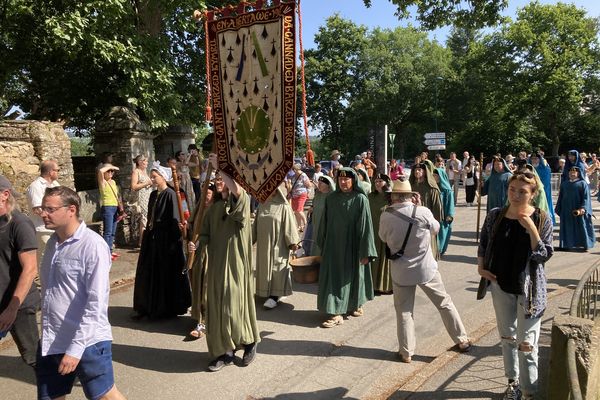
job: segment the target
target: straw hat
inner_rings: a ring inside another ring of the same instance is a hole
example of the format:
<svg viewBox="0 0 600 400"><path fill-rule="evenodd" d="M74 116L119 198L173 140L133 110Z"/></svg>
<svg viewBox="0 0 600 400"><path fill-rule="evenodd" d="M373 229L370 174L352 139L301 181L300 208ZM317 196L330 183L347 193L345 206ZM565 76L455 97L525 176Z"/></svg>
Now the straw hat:
<svg viewBox="0 0 600 400"><path fill-rule="evenodd" d="M394 180L392 183L391 193L407 193L412 194L416 193L412 190L409 180Z"/></svg>
<svg viewBox="0 0 600 400"><path fill-rule="evenodd" d="M109 163L106 163L102 165L102 166L99 170L100 172L104 174L106 172L111 170L115 171L119 171L119 168Z"/></svg>
<svg viewBox="0 0 600 400"><path fill-rule="evenodd" d="M341 154L339 150L335 149L337 150L333 150L331 154L331 156L339 155Z"/></svg>

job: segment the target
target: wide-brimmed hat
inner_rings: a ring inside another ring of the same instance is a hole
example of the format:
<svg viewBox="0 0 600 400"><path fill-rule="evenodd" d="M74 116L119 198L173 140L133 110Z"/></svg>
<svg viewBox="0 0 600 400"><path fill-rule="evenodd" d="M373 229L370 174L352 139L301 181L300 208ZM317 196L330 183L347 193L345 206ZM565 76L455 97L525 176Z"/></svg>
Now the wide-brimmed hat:
<svg viewBox="0 0 600 400"><path fill-rule="evenodd" d="M335 149L337 150L333 150L331 153L331 156L339 155L341 154L339 150Z"/></svg>
<svg viewBox="0 0 600 400"><path fill-rule="evenodd" d="M100 172L104 174L106 172L111 170L115 171L119 171L119 168L109 163L106 163L102 165L102 166L99 170Z"/></svg>
<svg viewBox="0 0 600 400"><path fill-rule="evenodd" d="M391 193L403 193L414 194L415 192L413 191L410 183L409 180L393 180L392 183Z"/></svg>

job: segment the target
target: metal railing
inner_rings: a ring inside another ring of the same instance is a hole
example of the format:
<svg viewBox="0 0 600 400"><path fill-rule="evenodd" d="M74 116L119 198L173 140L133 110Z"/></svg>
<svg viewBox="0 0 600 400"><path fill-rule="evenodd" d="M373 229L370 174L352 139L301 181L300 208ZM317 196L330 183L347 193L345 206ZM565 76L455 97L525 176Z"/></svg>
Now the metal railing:
<svg viewBox="0 0 600 400"><path fill-rule="evenodd" d="M593 320L600 315L600 260L591 266L581 278L573 294L570 310L570 315L576 317ZM569 379L571 399L576 400L582 400L583 396L580 387L576 361L576 341L571 336L567 343L567 371Z"/></svg>

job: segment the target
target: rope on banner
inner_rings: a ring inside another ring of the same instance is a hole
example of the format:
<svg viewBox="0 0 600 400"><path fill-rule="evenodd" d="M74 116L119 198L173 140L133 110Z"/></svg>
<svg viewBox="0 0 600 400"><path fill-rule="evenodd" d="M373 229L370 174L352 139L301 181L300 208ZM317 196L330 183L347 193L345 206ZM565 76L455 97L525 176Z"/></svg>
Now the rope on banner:
<svg viewBox="0 0 600 400"><path fill-rule="evenodd" d="M298 32L299 40L299 45L301 69L301 78L302 100L303 123L304 127L307 151L306 152L307 161L309 165L314 167L315 163L314 154L311 148L310 143L307 121L306 91L305 72L305 65L303 45L302 36L302 20L301 13L300 0L297 0L297 8L298 20L299 34Z"/></svg>

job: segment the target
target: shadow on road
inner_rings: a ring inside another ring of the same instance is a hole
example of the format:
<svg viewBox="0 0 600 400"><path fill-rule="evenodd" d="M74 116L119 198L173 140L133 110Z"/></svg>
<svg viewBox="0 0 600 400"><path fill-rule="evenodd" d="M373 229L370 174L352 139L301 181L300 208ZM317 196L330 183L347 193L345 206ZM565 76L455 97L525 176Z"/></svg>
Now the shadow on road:
<svg viewBox="0 0 600 400"><path fill-rule="evenodd" d="M110 325L138 330L146 332L160 333L185 336L197 323L189 315L162 319L152 319L144 318L140 320L136 320L130 319L133 312L131 307L115 306L109 306L109 319Z"/></svg>
<svg viewBox="0 0 600 400"><path fill-rule="evenodd" d="M473 265L477 265L477 260L476 253L474 250L474 255L472 256L462 255L458 255L446 254L442 257L442 261L447 262L453 263L457 263Z"/></svg>
<svg viewBox="0 0 600 400"><path fill-rule="evenodd" d="M286 325L292 325L313 328L319 327L325 318L325 315L316 310L294 310L294 305L282 301L275 309L267 310L262 306L263 298L256 301L257 317L257 321L267 321L279 323Z"/></svg>
<svg viewBox="0 0 600 400"><path fill-rule="evenodd" d="M187 351L168 349L128 345L112 343L113 361L119 363L136 368L144 370L150 370L165 373L184 373L205 372L207 366L210 361L210 357L208 353L199 351Z"/></svg>
<svg viewBox="0 0 600 400"><path fill-rule="evenodd" d="M4 379L12 379L16 381L21 381L35 386L36 382L35 375L33 369L23 362L21 358L19 357L0 356L0 376Z"/></svg>
<svg viewBox="0 0 600 400"><path fill-rule="evenodd" d="M380 348L365 348L346 345L336 345L335 343L311 340L278 340L268 337L274 332L264 331L261 334L261 342L258 348L258 352L264 354L288 356L349 357L363 359L369 359L387 361L398 361L398 356L396 352ZM426 362L431 362L434 358L417 356L415 360Z"/></svg>
<svg viewBox="0 0 600 400"><path fill-rule="evenodd" d="M348 389L343 387L337 387L335 388L325 389L317 391L302 393L287 393L278 395L274 397L266 397L260 399L262 400L327 400L332 399L359 400L353 397L345 397L346 393L348 393Z"/></svg>

